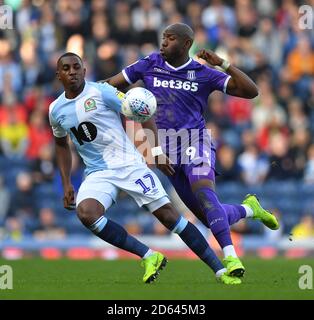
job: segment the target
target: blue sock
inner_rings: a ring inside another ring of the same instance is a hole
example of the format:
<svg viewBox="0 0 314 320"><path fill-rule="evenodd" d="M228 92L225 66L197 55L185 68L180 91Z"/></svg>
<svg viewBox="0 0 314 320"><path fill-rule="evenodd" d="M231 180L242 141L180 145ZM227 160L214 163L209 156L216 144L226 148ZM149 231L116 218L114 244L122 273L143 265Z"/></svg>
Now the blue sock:
<svg viewBox="0 0 314 320"><path fill-rule="evenodd" d="M117 247L125 250L135 254L142 257L146 254L149 249L148 247L139 241L129 234L127 232L123 227L111 220L109 220L103 216L95 222L89 227L90 230L103 240Z"/></svg>
<svg viewBox="0 0 314 320"><path fill-rule="evenodd" d="M203 236L198 229L184 218L180 217L177 221L175 225L172 229L173 232L177 233L180 237L193 252L200 257L200 259L204 261L215 273L219 270L223 269L224 267L214 252L209 246L207 242Z"/></svg>

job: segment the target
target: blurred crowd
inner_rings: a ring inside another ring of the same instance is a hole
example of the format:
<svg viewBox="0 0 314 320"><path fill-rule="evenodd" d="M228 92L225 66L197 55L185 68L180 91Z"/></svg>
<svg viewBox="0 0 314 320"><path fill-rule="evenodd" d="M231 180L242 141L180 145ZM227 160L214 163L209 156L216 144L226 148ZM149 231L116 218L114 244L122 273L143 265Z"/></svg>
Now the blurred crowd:
<svg viewBox="0 0 314 320"><path fill-rule="evenodd" d="M282 218L287 217L287 232L291 225L298 223L303 215L313 219L314 211L314 158L314 22L307 19L307 25L300 23L300 5L306 5L313 11L309 17L313 19L314 1L278 0L236 0L232 1L208 0L193 1L189 0L93 0L89 1L75 0L6 0L1 2L14 8L13 29L0 29L0 221L1 235L18 239L28 234L40 238L62 238L68 233L85 232L83 227L77 224L75 216L67 213L62 209L62 187L55 163L53 140L47 116L49 105L63 90L55 78L55 66L58 57L67 50L82 56L87 69L87 80L105 79L117 73L125 66L158 49L162 31L167 25L177 22L188 23L195 30L195 41L190 53L194 58L199 49L204 48L213 50L252 77L259 87L259 96L253 100L246 100L215 92L210 96L205 116L209 128L214 136L217 149L217 171L221 173L217 180L224 198L241 201L235 193L231 198L226 196L233 190L249 191L260 186L269 185L270 200L286 184L292 187L285 195L282 207L276 205L276 198L268 203L276 210L288 209L280 214ZM168 232L143 210L138 208L125 194L121 194L119 204L112 208L112 217L120 221L130 232L163 234ZM77 189L83 177L82 164L74 152L73 183ZM168 191L173 192L166 178L162 177ZM299 206L302 201L308 205Z"/></svg>

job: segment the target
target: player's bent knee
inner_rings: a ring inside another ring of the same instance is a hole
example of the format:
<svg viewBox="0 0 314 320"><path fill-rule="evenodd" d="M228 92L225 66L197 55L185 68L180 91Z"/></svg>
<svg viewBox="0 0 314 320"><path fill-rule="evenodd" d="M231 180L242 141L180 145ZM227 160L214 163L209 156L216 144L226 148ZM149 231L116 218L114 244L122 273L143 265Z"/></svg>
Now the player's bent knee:
<svg viewBox="0 0 314 320"><path fill-rule="evenodd" d="M172 205L171 203L168 203L164 205L157 210L153 212L153 213L160 222L170 230L177 221L180 216L179 214Z"/></svg>
<svg viewBox="0 0 314 320"><path fill-rule="evenodd" d="M92 224L103 215L104 211L104 209L102 205L97 201L92 199L87 199L85 200L84 200L78 205L77 210L77 215L80 220L84 225L88 227Z"/></svg>

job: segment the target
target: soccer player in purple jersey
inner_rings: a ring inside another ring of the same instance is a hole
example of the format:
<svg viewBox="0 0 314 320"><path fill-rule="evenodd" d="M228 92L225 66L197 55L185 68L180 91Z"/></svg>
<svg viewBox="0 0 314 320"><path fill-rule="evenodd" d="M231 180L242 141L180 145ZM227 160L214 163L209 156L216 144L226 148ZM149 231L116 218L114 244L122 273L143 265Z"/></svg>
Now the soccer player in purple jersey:
<svg viewBox="0 0 314 320"><path fill-rule="evenodd" d="M194 32L187 24L177 23L169 26L164 31L160 51L144 58L127 67L120 73L107 80L112 85L118 88L123 89L141 79L147 89L153 92L157 99L158 107L155 119L143 123L143 128L153 130L158 146L152 148L152 154L156 159L157 167L167 175L180 197L187 206L212 232L223 250L224 256L224 261L228 274L239 277L243 276L245 269L235 252L230 233L230 226L245 217L252 217L261 221L271 229L278 229L279 225L275 217L270 213L262 208L255 195L247 195L241 205L221 204L215 191L215 149L211 143L210 136L205 129L205 121L202 114L206 107L209 94L215 90L221 91L234 96L251 99L258 95L258 89L252 80L240 70L211 51L202 49L197 56L213 66L220 66L225 72L203 65L189 57L189 50L193 42ZM155 141L149 141L155 146Z"/></svg>

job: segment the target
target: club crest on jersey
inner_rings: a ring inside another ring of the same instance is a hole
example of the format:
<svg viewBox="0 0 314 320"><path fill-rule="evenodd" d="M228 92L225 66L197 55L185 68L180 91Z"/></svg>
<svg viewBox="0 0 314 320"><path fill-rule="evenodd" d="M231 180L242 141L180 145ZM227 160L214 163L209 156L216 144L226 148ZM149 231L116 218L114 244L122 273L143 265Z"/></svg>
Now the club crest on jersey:
<svg viewBox="0 0 314 320"><path fill-rule="evenodd" d="M191 81L195 80L196 78L195 74L195 70L188 70L187 73L187 79Z"/></svg>
<svg viewBox="0 0 314 320"><path fill-rule="evenodd" d="M97 109L95 100L91 98L90 98L88 99L84 102L84 104L85 112L89 112L89 111Z"/></svg>

